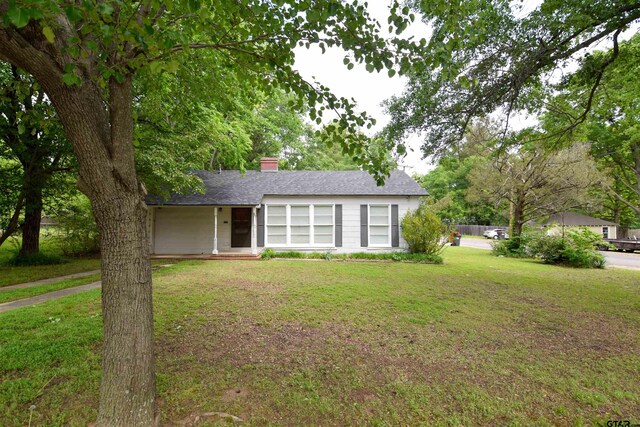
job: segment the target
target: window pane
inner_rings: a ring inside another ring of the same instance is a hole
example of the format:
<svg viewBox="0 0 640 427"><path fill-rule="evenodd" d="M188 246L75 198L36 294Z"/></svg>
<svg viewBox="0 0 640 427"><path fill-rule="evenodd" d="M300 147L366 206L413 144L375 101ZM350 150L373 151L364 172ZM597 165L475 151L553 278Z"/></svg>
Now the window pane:
<svg viewBox="0 0 640 427"><path fill-rule="evenodd" d="M389 230L387 226L370 226L370 243L375 245L376 244L389 244Z"/></svg>
<svg viewBox="0 0 640 427"><path fill-rule="evenodd" d="M309 226L291 226L291 244L306 244L310 243Z"/></svg>
<svg viewBox="0 0 640 427"><path fill-rule="evenodd" d="M315 234L314 239L315 244L332 244L333 242L333 235L331 234Z"/></svg>
<svg viewBox="0 0 640 427"><path fill-rule="evenodd" d="M387 236L388 236L388 231L389 231L387 226L371 226L370 229L370 235Z"/></svg>
<svg viewBox="0 0 640 427"><path fill-rule="evenodd" d="M329 215L327 216L332 216L333 212L333 206L329 205L314 205L314 213L317 217L319 215L324 216Z"/></svg>
<svg viewBox="0 0 640 427"><path fill-rule="evenodd" d="M370 238L370 243L373 245L387 245L388 243L388 238L385 236L373 236L373 234Z"/></svg>
<svg viewBox="0 0 640 427"><path fill-rule="evenodd" d="M292 213L291 218L291 225L309 225L309 216L294 216Z"/></svg>
<svg viewBox="0 0 640 427"><path fill-rule="evenodd" d="M371 216L387 216L388 214L388 206L377 206L374 205L370 206L370 212Z"/></svg>
<svg viewBox="0 0 640 427"><path fill-rule="evenodd" d="M275 206L269 205L267 208L267 225L286 225L286 206Z"/></svg>
<svg viewBox="0 0 640 427"><path fill-rule="evenodd" d="M388 217L376 216L371 216L370 219L371 225L388 225Z"/></svg>
<svg viewBox="0 0 640 427"><path fill-rule="evenodd" d="M296 236L298 235L292 235L291 238L291 243L294 244L308 244L310 243L308 235L302 235Z"/></svg>
<svg viewBox="0 0 640 427"><path fill-rule="evenodd" d="M291 215L294 216L309 216L309 206L291 206Z"/></svg>
<svg viewBox="0 0 640 427"><path fill-rule="evenodd" d="M268 226L268 234L267 239L269 244L286 244L286 226Z"/></svg>
<svg viewBox="0 0 640 427"><path fill-rule="evenodd" d="M370 225L388 225L389 221L388 210L388 206L370 206Z"/></svg>
<svg viewBox="0 0 640 427"><path fill-rule="evenodd" d="M291 206L291 213L290 211L291 219L291 225L307 225L310 223L309 218L309 206Z"/></svg>
<svg viewBox="0 0 640 427"><path fill-rule="evenodd" d="M325 234L332 235L333 233L333 226L329 225L330 226L316 226L314 227L316 236L317 235L321 234Z"/></svg>

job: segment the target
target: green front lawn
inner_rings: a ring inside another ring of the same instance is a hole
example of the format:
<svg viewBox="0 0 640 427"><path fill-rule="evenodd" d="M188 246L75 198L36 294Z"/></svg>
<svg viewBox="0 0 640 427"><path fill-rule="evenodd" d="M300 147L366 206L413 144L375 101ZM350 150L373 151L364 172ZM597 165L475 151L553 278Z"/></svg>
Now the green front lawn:
<svg viewBox="0 0 640 427"><path fill-rule="evenodd" d="M87 271L96 270L100 270L100 260L98 257L84 258L72 258L66 259L64 263L51 265L29 266L20 266L18 267L9 265L9 261L18 249L19 245L19 239L5 242L0 248L0 287L29 282ZM41 251L45 253L54 254L59 254L60 251L56 244L49 238L41 237Z"/></svg>
<svg viewBox="0 0 640 427"><path fill-rule="evenodd" d="M165 421L178 422L201 412L222 411L245 418L247 425L590 425L608 419L631 419L638 423L640 396L640 272L620 270L577 270L543 265L533 261L492 257L487 251L452 246L445 251L445 265L324 261L189 261L154 272L159 405ZM101 325L98 290L0 315L0 425L27 425L33 404L32 425L84 425L95 418L99 386Z"/></svg>

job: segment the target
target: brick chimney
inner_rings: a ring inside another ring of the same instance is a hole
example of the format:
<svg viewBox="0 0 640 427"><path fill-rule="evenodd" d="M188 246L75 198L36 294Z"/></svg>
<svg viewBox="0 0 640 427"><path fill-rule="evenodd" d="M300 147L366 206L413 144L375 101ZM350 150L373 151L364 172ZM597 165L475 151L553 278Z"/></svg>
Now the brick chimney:
<svg viewBox="0 0 640 427"><path fill-rule="evenodd" d="M261 172L278 172L278 159L276 158L270 158L264 157L260 159L261 168Z"/></svg>

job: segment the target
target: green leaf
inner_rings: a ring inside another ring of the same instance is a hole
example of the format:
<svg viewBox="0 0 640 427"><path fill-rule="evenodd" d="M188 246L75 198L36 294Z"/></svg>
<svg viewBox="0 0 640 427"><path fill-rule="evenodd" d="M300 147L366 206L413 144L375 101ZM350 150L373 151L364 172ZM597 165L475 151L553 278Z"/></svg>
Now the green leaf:
<svg viewBox="0 0 640 427"><path fill-rule="evenodd" d="M169 62L168 62L165 67L165 69L169 72L173 73L177 72L179 68L179 64L178 61L174 60Z"/></svg>
<svg viewBox="0 0 640 427"><path fill-rule="evenodd" d="M24 134L26 129L24 124L23 123L19 123L18 126L18 133L22 135L23 134Z"/></svg>
<svg viewBox="0 0 640 427"><path fill-rule="evenodd" d="M22 28L28 24L30 16L28 9L23 9L18 6L14 5L7 10L6 15L14 26L18 28Z"/></svg>
<svg viewBox="0 0 640 427"><path fill-rule="evenodd" d="M396 73L397 72L393 69L389 69L388 72L388 77L390 78L394 77L394 76Z"/></svg>
<svg viewBox="0 0 640 427"><path fill-rule="evenodd" d="M76 85L80 86L81 85L81 81L79 77L75 74L71 73L67 73L63 74L63 80L66 85L71 86Z"/></svg>
<svg viewBox="0 0 640 427"><path fill-rule="evenodd" d="M372 72L373 72L375 68L373 64L369 63L367 64L366 65L366 70L371 73Z"/></svg>
<svg viewBox="0 0 640 427"><path fill-rule="evenodd" d="M52 29L48 26L44 26L42 29L43 34L49 42L50 43L54 43L55 37L55 35Z"/></svg>

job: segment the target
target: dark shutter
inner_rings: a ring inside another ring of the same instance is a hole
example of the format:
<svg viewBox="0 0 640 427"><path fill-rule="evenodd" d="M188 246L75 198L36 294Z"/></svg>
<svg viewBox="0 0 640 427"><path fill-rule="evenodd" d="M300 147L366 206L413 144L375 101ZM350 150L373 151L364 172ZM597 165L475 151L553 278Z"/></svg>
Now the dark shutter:
<svg viewBox="0 0 640 427"><path fill-rule="evenodd" d="M361 227L360 225L361 233L361 247L368 247L368 205L360 205L360 211Z"/></svg>
<svg viewBox="0 0 640 427"><path fill-rule="evenodd" d="M335 247L342 247L342 205L335 205Z"/></svg>
<svg viewBox="0 0 640 427"><path fill-rule="evenodd" d="M258 209L257 216L257 247L264 247L265 236L264 217L265 205L260 205L262 206Z"/></svg>
<svg viewBox="0 0 640 427"><path fill-rule="evenodd" d="M392 247L399 247L399 226L398 209L398 205L391 205L391 239Z"/></svg>

